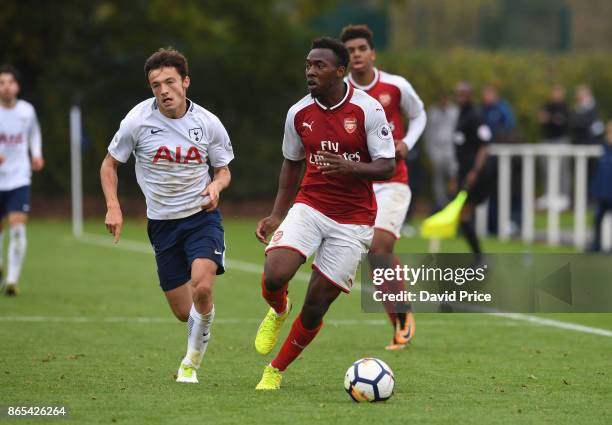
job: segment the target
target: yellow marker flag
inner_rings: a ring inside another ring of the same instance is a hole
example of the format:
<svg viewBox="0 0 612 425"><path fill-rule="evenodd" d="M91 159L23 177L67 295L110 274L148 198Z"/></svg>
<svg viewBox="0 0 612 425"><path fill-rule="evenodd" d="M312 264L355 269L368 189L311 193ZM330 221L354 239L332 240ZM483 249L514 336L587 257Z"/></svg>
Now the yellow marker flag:
<svg viewBox="0 0 612 425"><path fill-rule="evenodd" d="M467 199L467 191L461 191L445 208L426 219L421 226L421 237L429 239L443 239L452 238L456 236L461 210Z"/></svg>

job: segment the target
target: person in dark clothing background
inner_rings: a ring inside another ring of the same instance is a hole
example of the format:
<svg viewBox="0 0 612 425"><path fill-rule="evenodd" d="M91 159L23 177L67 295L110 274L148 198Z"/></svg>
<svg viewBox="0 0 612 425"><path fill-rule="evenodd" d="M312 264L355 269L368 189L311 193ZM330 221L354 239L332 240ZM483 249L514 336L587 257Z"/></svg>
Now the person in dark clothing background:
<svg viewBox="0 0 612 425"><path fill-rule="evenodd" d="M574 110L571 117L571 131L573 144L597 144L603 142L604 134L604 126L603 121L599 118L599 114L596 102L591 90L587 85L580 85L576 88L575 95L576 102Z"/></svg>
<svg viewBox="0 0 612 425"><path fill-rule="evenodd" d="M591 145L604 143L604 124L599 115L597 104L590 87L585 84L583 84L576 87L575 92L575 107L571 115L570 124L570 130L573 144L578 145ZM588 177L590 181L593 177L597 163L597 158L589 158L588 163Z"/></svg>
<svg viewBox="0 0 612 425"><path fill-rule="evenodd" d="M566 101L566 92L564 87L558 83L552 86L549 99L543 106L539 113L539 119L541 131L541 143L559 145L566 145L570 143L569 134L570 111ZM572 176L571 171L571 159L566 157L561 157L561 177L559 198L552 200L554 206L561 210L569 208L570 202L571 180ZM547 162L546 158L540 158L540 166L545 182L544 186L547 191ZM549 199L548 194L546 194L537 200L538 209L546 209L549 205Z"/></svg>
<svg viewBox="0 0 612 425"><path fill-rule="evenodd" d="M607 212L612 212L612 121L609 121L606 126L606 143L604 146L604 152L603 156L599 158L592 185L592 194L597 203L594 221L594 238L590 250L594 252L601 252L601 244L602 222L604 217Z"/></svg>
<svg viewBox="0 0 612 425"><path fill-rule="evenodd" d="M566 91L564 87L558 83L552 86L549 99L543 106L539 115L539 120L541 127L542 141L546 143L551 143L555 144L564 142L568 135L570 112L566 100Z"/></svg>
<svg viewBox="0 0 612 425"><path fill-rule="evenodd" d="M480 110L481 118L484 124L490 128L492 136L491 143L511 143L516 142L516 119L511 106L506 100L500 98L498 90L494 85L489 84L484 86L481 93L482 103ZM521 199L520 195L521 181L521 163L520 158L513 158L511 161L512 177L511 188L511 233L517 233L520 227L521 215ZM487 228L490 234L498 234L498 200L497 185L491 187L491 189L488 213ZM490 160L493 168L497 169L497 158L493 156Z"/></svg>
<svg viewBox="0 0 612 425"><path fill-rule="evenodd" d="M468 82L460 82L456 88L456 100L460 110L454 137L455 149L459 169L458 174L459 189L467 191L468 196L460 214L460 224L461 230L473 253L480 255L482 251L474 226L474 214L476 206L486 200L489 196L494 178L494 170L488 160L488 145L492 139L492 133L489 127L482 122L479 112L472 102L472 89Z"/></svg>

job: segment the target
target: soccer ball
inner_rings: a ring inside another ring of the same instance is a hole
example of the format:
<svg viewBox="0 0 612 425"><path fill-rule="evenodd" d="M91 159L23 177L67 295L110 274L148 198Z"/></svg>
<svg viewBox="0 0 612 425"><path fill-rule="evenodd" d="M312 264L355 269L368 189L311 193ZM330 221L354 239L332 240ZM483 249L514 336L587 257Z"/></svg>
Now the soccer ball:
<svg viewBox="0 0 612 425"><path fill-rule="evenodd" d="M395 381L393 373L389 366L380 359L372 358L362 358L351 365L346 372L344 382L344 388L352 399L356 402L368 401L371 402L384 401L390 398L393 392Z"/></svg>

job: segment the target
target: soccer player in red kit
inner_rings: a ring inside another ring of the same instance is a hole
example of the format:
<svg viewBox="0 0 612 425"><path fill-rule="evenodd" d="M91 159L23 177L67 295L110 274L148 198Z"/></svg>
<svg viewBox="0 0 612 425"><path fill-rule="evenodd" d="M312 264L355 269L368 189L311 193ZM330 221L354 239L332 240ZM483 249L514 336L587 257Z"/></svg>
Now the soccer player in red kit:
<svg viewBox="0 0 612 425"><path fill-rule="evenodd" d="M374 230L374 236L370 250L372 262L381 260L393 254L395 242L400 236L400 231L410 204L411 192L408 183L408 173L405 159L409 150L413 148L423 131L426 123L426 114L421 100L412 87L403 77L386 73L377 69L374 65L376 54L373 43L373 32L365 25L345 26L340 37L350 55L350 70L347 80L353 87L361 89L379 101L383 107L393 135L396 151L396 171L394 176L386 181L374 182L374 188L378 209ZM385 306L393 327L393 342L385 348L392 350L404 348L414 335L415 329L414 316L409 303L386 303ZM387 282L387 287L382 289L391 292L398 292L405 289L404 282ZM376 264L376 266L393 266L393 264Z"/></svg>
<svg viewBox="0 0 612 425"><path fill-rule="evenodd" d="M264 244L272 236L267 246L262 285L263 297L271 307L256 333L255 346L259 354L268 354L275 346L281 326L291 312L291 304L287 296L288 283L307 258L316 253L304 304L278 354L265 369L256 390L279 390L283 372L313 339L323 324L322 320L329 307L341 292L349 292L362 254L367 252L373 236L373 228L377 208L371 181L391 178L395 171L395 152L392 135L380 102L343 81L349 58L348 52L339 40L323 37L313 41L311 49L306 59L306 80L310 93L290 108L286 119L283 143L284 159L279 178L279 187L271 215L261 220L257 225L256 236Z"/></svg>

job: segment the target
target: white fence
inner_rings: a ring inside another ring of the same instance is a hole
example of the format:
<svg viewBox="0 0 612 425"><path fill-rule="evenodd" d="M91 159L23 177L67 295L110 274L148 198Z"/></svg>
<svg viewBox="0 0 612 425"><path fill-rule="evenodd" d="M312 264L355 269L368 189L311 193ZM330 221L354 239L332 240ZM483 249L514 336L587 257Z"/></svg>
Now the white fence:
<svg viewBox="0 0 612 425"><path fill-rule="evenodd" d="M588 184L587 164L589 158L602 156L603 147L595 145L515 144L492 144L490 153L498 157L498 233L500 240L508 240L511 235L511 182L512 178L511 159L520 156L522 163L522 214L521 237L524 242L531 243L535 240L535 209L536 157L546 157L547 186L546 191L548 197L546 241L550 245L557 245L561 242L560 209L555 206L560 193L561 169L561 158L569 158L573 160L574 180L574 226L573 243L576 248L584 249L587 241L587 206ZM612 221L608 216L603 225L604 245L611 245ZM486 227L486 205L477 211L477 228L481 233Z"/></svg>

